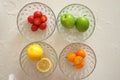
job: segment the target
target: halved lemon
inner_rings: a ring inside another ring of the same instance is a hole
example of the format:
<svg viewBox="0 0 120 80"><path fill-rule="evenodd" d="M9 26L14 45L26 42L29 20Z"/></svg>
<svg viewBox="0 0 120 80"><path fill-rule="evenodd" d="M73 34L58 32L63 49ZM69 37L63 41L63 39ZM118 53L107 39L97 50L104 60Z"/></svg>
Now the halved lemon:
<svg viewBox="0 0 120 80"><path fill-rule="evenodd" d="M38 70L38 71L42 72L46 72L50 70L52 66L52 64L50 60L51 59L45 58L41 58L40 61L37 62L36 66Z"/></svg>

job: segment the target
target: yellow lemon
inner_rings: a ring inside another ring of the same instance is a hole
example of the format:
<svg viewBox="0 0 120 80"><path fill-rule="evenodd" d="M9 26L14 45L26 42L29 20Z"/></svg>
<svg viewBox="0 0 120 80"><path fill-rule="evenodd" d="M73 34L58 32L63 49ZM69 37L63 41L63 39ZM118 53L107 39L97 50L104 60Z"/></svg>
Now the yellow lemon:
<svg viewBox="0 0 120 80"><path fill-rule="evenodd" d="M50 70L52 66L52 64L50 60L51 59L45 58L41 58L40 61L38 61L36 65L37 69L41 72L46 72Z"/></svg>
<svg viewBox="0 0 120 80"><path fill-rule="evenodd" d="M44 52L42 48L39 44L34 43L34 44L29 45L27 49L27 53L28 57L32 60L38 60L42 58L40 57L42 57Z"/></svg>

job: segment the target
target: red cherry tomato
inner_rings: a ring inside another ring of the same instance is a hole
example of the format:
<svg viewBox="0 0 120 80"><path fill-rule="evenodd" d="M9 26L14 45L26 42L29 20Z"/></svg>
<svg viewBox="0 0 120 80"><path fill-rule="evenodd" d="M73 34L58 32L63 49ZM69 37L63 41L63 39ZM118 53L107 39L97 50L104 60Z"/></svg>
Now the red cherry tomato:
<svg viewBox="0 0 120 80"><path fill-rule="evenodd" d="M34 20L34 16L30 15L30 17L29 15L27 19L29 23L33 24Z"/></svg>
<svg viewBox="0 0 120 80"><path fill-rule="evenodd" d="M38 26L34 25L33 26L32 24L31 29L33 32L38 30Z"/></svg>
<svg viewBox="0 0 120 80"><path fill-rule="evenodd" d="M39 17L39 19L42 15L43 14L39 11L35 11L34 14L35 19L36 18Z"/></svg>
<svg viewBox="0 0 120 80"><path fill-rule="evenodd" d="M43 23L47 21L47 16L46 15L42 15L41 18L41 22Z"/></svg>
<svg viewBox="0 0 120 80"><path fill-rule="evenodd" d="M41 23L41 18L34 18L34 24L36 25L40 25Z"/></svg>
<svg viewBox="0 0 120 80"><path fill-rule="evenodd" d="M47 26L47 24L46 23L42 23L39 27L41 30L45 30Z"/></svg>

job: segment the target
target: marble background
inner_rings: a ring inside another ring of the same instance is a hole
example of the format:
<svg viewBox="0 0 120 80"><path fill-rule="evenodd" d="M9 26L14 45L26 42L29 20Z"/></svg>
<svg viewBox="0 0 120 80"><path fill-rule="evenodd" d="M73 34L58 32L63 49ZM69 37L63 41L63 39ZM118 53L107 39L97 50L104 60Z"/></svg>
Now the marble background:
<svg viewBox="0 0 120 80"><path fill-rule="evenodd" d="M89 7L93 12L95 16L96 20L96 26L95 30L93 34L89 39L84 42L93 48L96 54L97 58L97 64L96 68L92 74L87 78L84 80L120 80L120 35L119 37L120 31L120 0L0 0L0 80L6 80L8 79L8 75L12 73L13 74L15 75L17 80L29 80L28 78L22 71L19 64L19 55L24 46L25 46L30 42L26 40L26 39L22 37L17 28L16 22L16 18L19 10L27 3L32 2L41 2L48 5L50 7L51 7L57 18L57 15L62 8L68 4L77 3L83 4ZM58 33L56 28L56 30L54 33L49 39L45 40L45 42L46 42L53 46L59 55L59 54L61 51L69 42L66 41L61 38ZM45 80L66 80L61 72L60 71L58 66L57 68L53 74L47 79ZM57 72L57 76L56 74Z"/></svg>

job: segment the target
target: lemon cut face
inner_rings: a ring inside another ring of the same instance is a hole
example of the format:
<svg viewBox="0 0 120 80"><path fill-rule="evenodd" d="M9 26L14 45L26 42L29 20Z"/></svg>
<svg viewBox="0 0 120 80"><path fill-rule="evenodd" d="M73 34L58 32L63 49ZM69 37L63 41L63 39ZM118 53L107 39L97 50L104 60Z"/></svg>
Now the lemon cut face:
<svg viewBox="0 0 120 80"><path fill-rule="evenodd" d="M52 68L52 64L50 60L51 59L45 58L41 58L40 61L37 62L36 66L38 71L43 72L47 72Z"/></svg>
<svg viewBox="0 0 120 80"><path fill-rule="evenodd" d="M44 52L42 48L39 44L34 43L34 44L29 45L27 49L27 56L32 60L40 60L43 55Z"/></svg>

